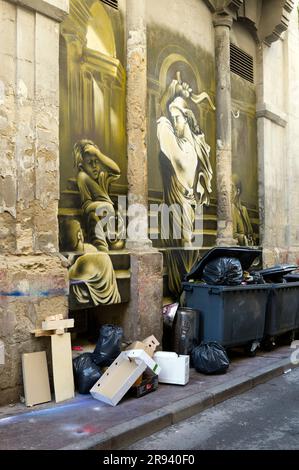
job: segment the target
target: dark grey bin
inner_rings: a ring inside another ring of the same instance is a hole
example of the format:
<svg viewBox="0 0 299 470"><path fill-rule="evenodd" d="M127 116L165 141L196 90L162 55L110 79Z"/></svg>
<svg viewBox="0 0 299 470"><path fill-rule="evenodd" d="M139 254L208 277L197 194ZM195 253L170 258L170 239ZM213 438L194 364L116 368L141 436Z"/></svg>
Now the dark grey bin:
<svg viewBox="0 0 299 470"><path fill-rule="evenodd" d="M250 347L249 352L254 352L253 343L258 342L263 338L264 333L266 309L268 296L271 286L263 284L229 286L215 285L209 285L198 282L202 277L203 271L206 264L214 259L222 256L238 258L241 263L243 270L248 270L255 260L260 259L262 250L245 247L215 247L210 250L193 268L186 276L182 285L185 292L185 307L194 308L200 311L200 322L201 326L200 341L216 341L225 347L241 346Z"/></svg>
<svg viewBox="0 0 299 470"><path fill-rule="evenodd" d="M287 282L288 283L297 284L293 286L296 288L299 284L299 275L298 271L296 271L284 276L284 278ZM296 316L295 329L299 329L299 298L298 299L298 305L297 312ZM298 297L299 297L299 292L297 289L297 293Z"/></svg>
<svg viewBox="0 0 299 470"><path fill-rule="evenodd" d="M299 282L290 282L286 283L271 284L271 289L266 310L265 333L265 337L275 337L283 334L287 332L291 332L299 328Z"/></svg>
<svg viewBox="0 0 299 470"><path fill-rule="evenodd" d="M200 340L205 341L216 341L227 348L235 346L248 345L256 341L260 342L264 335L266 307L270 286L266 285L228 286L214 286L190 282L183 282L183 288L185 292L185 305L190 308L195 308L200 310L200 321L201 327Z"/></svg>

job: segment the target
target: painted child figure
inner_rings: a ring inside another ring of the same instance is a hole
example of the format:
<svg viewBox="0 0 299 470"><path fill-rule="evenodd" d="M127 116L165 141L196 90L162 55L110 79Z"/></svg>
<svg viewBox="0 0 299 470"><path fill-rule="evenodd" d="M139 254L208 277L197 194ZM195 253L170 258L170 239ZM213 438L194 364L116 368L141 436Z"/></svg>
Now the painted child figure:
<svg viewBox="0 0 299 470"><path fill-rule="evenodd" d="M100 221L105 217L115 216L115 210L111 199L108 193L111 182L117 180L120 176L120 169L114 161L102 153L94 142L87 140L81 140L75 144L73 152L76 167L78 171L77 182L81 197L82 207L86 225L88 242L95 246L98 251L107 252L109 249L104 228Z"/></svg>

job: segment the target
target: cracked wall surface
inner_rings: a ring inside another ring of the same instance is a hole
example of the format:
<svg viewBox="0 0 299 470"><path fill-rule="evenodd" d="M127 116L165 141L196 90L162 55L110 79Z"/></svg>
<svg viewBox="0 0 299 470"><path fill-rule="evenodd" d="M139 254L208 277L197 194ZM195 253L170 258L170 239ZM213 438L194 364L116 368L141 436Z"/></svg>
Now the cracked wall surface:
<svg viewBox="0 0 299 470"><path fill-rule="evenodd" d="M59 194L59 161L58 157L59 141L59 74L58 65L59 43L59 25L57 19L64 16L68 2L37 0L33 2L0 0L0 150L1 154L0 177L0 337L5 347L5 364L0 366L0 403L18 400L22 390L21 356L23 352L38 351L48 347L48 341L34 338L30 331L41 326L41 321L53 311L61 313L66 317L68 313L67 297L68 291L67 272L56 255L58 250L58 230L57 213Z"/></svg>

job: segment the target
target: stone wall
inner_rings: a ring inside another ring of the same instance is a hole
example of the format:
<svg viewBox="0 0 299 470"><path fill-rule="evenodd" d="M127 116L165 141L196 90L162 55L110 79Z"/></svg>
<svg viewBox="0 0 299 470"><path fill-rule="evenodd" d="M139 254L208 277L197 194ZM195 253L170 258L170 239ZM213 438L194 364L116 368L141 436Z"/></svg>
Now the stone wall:
<svg viewBox="0 0 299 470"><path fill-rule="evenodd" d="M59 136L59 104L58 81L59 21L67 13L68 1L10 1L0 0L0 143L1 153L0 186L0 337L5 346L5 365L0 365L0 403L16 400L22 392L21 353L42 350L47 346L46 342L32 337L30 330L41 326L41 320L53 312L68 315L67 301L68 285L67 273L57 256L58 248L58 229L57 212L59 193L59 163L58 158Z"/></svg>
<svg viewBox="0 0 299 470"><path fill-rule="evenodd" d="M299 152L299 85L299 65L298 54L299 46L298 1L297 1L292 15L288 37L286 39L288 46L288 53L287 57L288 67L288 94L286 98L289 118L289 124L287 128L287 150L288 160L287 181L286 185L287 191L287 211L288 215L287 224L286 239L288 247L288 261L299 263L299 190L298 186L299 176L299 162L298 158Z"/></svg>
<svg viewBox="0 0 299 470"><path fill-rule="evenodd" d="M264 264L268 266L278 262L297 261L299 256L298 243L298 223L299 209L298 202L299 198L298 189L298 166L297 159L299 148L298 141L299 137L298 128L298 108L295 104L298 100L298 79L299 75L298 52L299 47L297 2L291 14L289 28L282 38L274 43L270 47L264 44L260 46L258 57L257 109L258 131L259 175L260 215L261 222L261 240L264 250Z"/></svg>

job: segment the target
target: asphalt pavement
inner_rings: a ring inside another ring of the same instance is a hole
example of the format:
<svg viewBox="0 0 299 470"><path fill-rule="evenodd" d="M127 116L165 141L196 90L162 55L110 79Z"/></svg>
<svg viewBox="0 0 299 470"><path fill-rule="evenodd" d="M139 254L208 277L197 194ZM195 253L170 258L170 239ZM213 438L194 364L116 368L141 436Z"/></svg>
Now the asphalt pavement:
<svg viewBox="0 0 299 470"><path fill-rule="evenodd" d="M54 402L29 408L20 402L0 409L0 450L30 449L35 450L113 450L126 448L138 440L145 438L150 439L153 434L214 407L231 398L253 389L259 385L281 375L293 367L290 356L292 352L289 346L282 346L270 352L259 351L256 357L250 358L240 352L232 356L230 366L226 374L211 376L200 374L191 368L189 383L185 386L159 384L158 390L143 397L137 399L127 394L115 408L95 399L90 395L78 395L73 399L58 404ZM216 426L210 430L215 432ZM281 397L280 407L283 402Z"/></svg>
<svg viewBox="0 0 299 470"><path fill-rule="evenodd" d="M257 386L249 391L206 410L205 411L142 440L126 448L132 450L249 450L299 450L299 369L294 369L266 383Z"/></svg>

